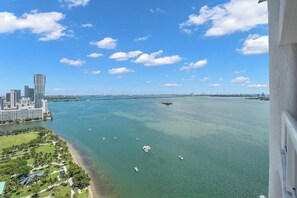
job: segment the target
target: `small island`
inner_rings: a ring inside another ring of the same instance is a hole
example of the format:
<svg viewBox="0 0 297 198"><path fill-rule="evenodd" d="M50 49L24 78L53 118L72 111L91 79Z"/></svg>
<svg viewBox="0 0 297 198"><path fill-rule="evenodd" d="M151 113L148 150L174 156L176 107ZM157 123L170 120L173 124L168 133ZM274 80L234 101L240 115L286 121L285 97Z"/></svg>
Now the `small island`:
<svg viewBox="0 0 297 198"><path fill-rule="evenodd" d="M93 196L89 187L90 183L90 178L84 169L75 163L66 142L61 139L50 130L42 127L36 127L32 128L20 129L9 132L0 131L0 185L4 187L0 195L5 198L42 197L75 197L88 198Z"/></svg>
<svg viewBox="0 0 297 198"><path fill-rule="evenodd" d="M174 103L170 102L162 102L161 104L168 106L172 105Z"/></svg>

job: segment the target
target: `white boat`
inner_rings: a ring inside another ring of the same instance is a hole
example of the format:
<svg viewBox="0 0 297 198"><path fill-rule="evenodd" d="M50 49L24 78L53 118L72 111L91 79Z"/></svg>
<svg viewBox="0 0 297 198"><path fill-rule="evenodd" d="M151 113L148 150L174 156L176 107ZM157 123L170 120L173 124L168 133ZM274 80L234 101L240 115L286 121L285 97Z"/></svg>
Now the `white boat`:
<svg viewBox="0 0 297 198"><path fill-rule="evenodd" d="M136 138L137 142L139 139L140 138Z"/></svg>
<svg viewBox="0 0 297 198"><path fill-rule="evenodd" d="M105 137L103 137L102 140L105 140Z"/></svg>
<svg viewBox="0 0 297 198"><path fill-rule="evenodd" d="M178 156L180 160L181 160L185 159L180 155Z"/></svg>
<svg viewBox="0 0 297 198"><path fill-rule="evenodd" d="M139 172L139 171L138 167L134 167L135 172Z"/></svg>
<svg viewBox="0 0 297 198"><path fill-rule="evenodd" d="M149 153L147 152L151 151L151 147L149 146L144 145L143 148L144 152Z"/></svg>
<svg viewBox="0 0 297 198"><path fill-rule="evenodd" d="M92 131L92 129L90 128L87 130Z"/></svg>
<svg viewBox="0 0 297 198"><path fill-rule="evenodd" d="M117 137L114 137L114 139L117 139Z"/></svg>

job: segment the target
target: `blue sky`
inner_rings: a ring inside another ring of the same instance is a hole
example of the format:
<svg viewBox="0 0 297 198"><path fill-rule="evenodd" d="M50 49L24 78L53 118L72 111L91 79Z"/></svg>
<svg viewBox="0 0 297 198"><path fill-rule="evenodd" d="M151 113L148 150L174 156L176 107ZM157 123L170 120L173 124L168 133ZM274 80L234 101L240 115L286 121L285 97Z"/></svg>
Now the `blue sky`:
<svg viewBox="0 0 297 198"><path fill-rule="evenodd" d="M268 93L268 41L267 12L266 3L257 4L257 1L249 0L208 1L204 0L164 0L160 1L144 0L27 0L0 0L0 96L12 89L22 89L25 84L33 86L33 73L45 73L47 77L46 95L65 94L133 94L166 93Z"/></svg>

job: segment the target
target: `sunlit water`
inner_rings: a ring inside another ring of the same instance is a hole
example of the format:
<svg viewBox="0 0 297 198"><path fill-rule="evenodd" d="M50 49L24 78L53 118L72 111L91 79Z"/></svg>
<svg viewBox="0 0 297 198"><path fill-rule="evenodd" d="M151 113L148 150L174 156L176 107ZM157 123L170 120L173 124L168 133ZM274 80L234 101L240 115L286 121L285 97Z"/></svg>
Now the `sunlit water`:
<svg viewBox="0 0 297 198"><path fill-rule="evenodd" d="M51 128L77 148L81 153L95 175L95 183L102 194L107 197L136 198L188 198L253 197L263 194L267 195L268 181L268 110L269 102L239 98L187 97L186 98L117 100L50 103L49 107L53 113L54 121L18 125L17 127L29 126L42 124L47 127ZM152 149L152 154L144 153L141 148L145 145L150 145ZM159 103L164 102L173 102L172 106L166 106ZM139 174L134 171L135 165L140 169ZM16 127L0 127L0 129L10 129ZM178 159L179 154L183 156L184 160Z"/></svg>

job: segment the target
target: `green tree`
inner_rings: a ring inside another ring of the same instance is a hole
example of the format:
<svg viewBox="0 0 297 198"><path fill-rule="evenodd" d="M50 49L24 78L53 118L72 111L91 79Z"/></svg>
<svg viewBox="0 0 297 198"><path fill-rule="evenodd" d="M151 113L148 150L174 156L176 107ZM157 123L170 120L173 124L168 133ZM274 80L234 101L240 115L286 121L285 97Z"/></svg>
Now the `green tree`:
<svg viewBox="0 0 297 198"><path fill-rule="evenodd" d="M34 157L36 153L36 149L35 148L31 148L30 151L31 157Z"/></svg>
<svg viewBox="0 0 297 198"><path fill-rule="evenodd" d="M32 192L36 194L40 191L40 186L36 183L32 188Z"/></svg>
<svg viewBox="0 0 297 198"><path fill-rule="evenodd" d="M90 182L90 179L88 175L84 172L80 172L79 174L74 175L72 179L73 179L73 186L78 188L82 189L88 186L89 186Z"/></svg>

